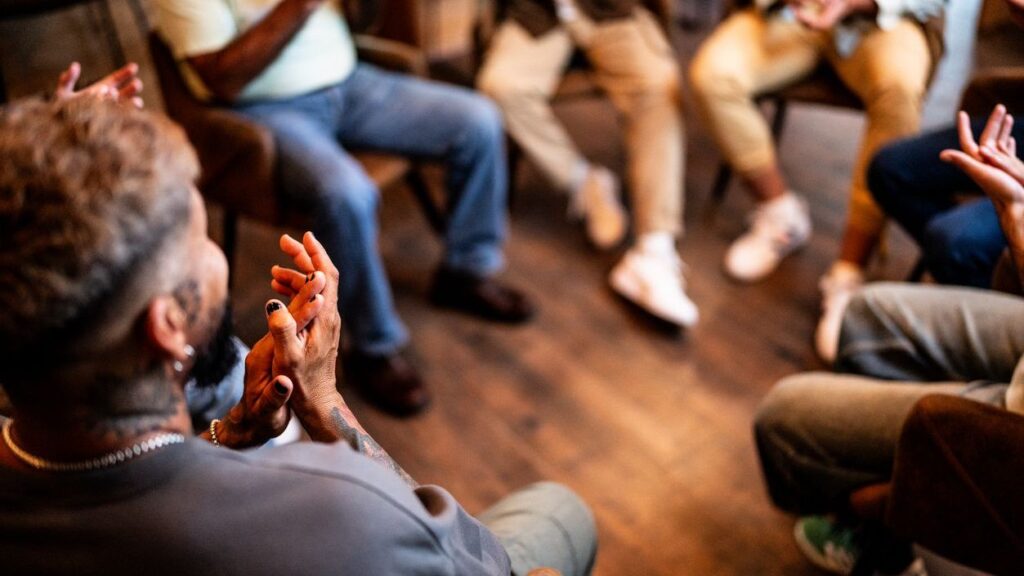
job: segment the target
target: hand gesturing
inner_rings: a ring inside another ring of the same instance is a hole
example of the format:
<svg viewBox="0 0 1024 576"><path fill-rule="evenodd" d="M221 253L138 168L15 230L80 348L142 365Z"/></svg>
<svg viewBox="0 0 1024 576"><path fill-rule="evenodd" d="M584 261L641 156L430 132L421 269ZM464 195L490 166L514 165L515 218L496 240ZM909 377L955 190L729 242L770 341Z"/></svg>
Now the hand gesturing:
<svg viewBox="0 0 1024 576"><path fill-rule="evenodd" d="M1000 105L994 109L978 141L976 141L972 132L968 115L964 112L960 112L958 118L958 130L962 150L947 149L941 153L941 159L955 165L964 171L992 200L998 209L1002 212L1014 206L1024 206L1024 164L1016 156L1016 142L1011 134L1014 122L1012 115L1008 114L1004 106Z"/></svg>
<svg viewBox="0 0 1024 576"><path fill-rule="evenodd" d="M82 97L95 97L103 99L108 99L121 103L129 103L138 108L143 108L143 102L140 96L144 86L138 75L138 64L130 63L85 88L76 91L75 87L81 75L81 65L77 62L73 62L59 77L54 95L57 100L66 100Z"/></svg>

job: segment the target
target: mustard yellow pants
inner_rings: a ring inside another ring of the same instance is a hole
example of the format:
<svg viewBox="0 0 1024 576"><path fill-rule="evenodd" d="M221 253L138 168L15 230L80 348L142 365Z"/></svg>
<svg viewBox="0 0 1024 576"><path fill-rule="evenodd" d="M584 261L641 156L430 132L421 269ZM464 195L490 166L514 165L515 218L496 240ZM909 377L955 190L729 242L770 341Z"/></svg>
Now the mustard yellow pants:
<svg viewBox="0 0 1024 576"><path fill-rule="evenodd" d="M583 15L571 25L562 25L536 39L514 21L504 22L497 30L480 73L478 87L496 102L503 111L508 132L554 185L567 191L572 187L575 167L586 161L551 109L549 101L555 92L575 48L582 48L593 67L593 77L608 95L622 117L625 129L629 181L634 205L636 233L665 232L680 234L682 225L685 142L681 107L679 66L665 34L647 9L638 8L632 17L601 23L590 22Z"/></svg>
<svg viewBox="0 0 1024 576"><path fill-rule="evenodd" d="M847 226L872 237L880 236L885 218L867 190L865 171L874 153L887 142L916 133L919 128L921 107L931 66L931 57L923 29L911 20L905 19L891 29L884 30L874 27L864 34L854 51L844 57L836 52L834 36L828 32L814 32L797 23L749 9L735 13L720 25L700 48L691 65L690 76L695 98L727 162L741 175L752 174L776 164L776 153L768 124L755 105L754 98L758 94L782 88L808 75L824 59L850 89L860 97L865 106L867 119L866 128L852 177Z"/></svg>

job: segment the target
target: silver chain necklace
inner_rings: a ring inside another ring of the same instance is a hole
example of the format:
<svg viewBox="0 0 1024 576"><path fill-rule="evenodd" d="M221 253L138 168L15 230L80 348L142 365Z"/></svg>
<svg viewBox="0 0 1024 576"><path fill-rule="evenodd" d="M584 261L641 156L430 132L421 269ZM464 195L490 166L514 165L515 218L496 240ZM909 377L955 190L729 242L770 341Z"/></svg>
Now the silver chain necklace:
<svg viewBox="0 0 1024 576"><path fill-rule="evenodd" d="M152 451L171 445L184 443L185 438L181 433L161 433L149 439L126 448L89 460L77 462L54 462L32 455L17 445L12 438L11 431L13 420L9 420L3 425L2 432L3 440L14 454L25 463L34 468L40 470L63 472L78 472L102 469L122 463Z"/></svg>

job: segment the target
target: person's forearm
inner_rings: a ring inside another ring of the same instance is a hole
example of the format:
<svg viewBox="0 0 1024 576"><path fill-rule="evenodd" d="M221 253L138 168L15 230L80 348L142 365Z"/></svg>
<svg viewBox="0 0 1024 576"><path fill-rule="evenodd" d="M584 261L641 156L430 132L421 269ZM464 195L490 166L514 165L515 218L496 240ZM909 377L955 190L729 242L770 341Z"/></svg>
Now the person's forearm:
<svg viewBox="0 0 1024 576"><path fill-rule="evenodd" d="M294 410L310 437L315 441L327 443L341 441L348 443L353 449L380 463L403 479L410 487L415 488L420 485L396 463L390 456L362 427L341 396L337 395L333 399L311 410Z"/></svg>
<svg viewBox="0 0 1024 576"><path fill-rule="evenodd" d="M323 4L324 0L282 0L268 15L220 50L188 58L188 62L203 81L206 86L218 99L228 102L234 101L247 85L267 68L278 56L303 26L311 15Z"/></svg>

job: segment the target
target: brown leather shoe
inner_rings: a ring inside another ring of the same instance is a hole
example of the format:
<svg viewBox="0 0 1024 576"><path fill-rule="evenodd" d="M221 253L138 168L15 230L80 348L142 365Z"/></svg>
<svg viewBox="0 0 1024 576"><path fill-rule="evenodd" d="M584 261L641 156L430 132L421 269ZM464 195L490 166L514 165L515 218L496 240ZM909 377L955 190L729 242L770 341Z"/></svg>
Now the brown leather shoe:
<svg viewBox="0 0 1024 576"><path fill-rule="evenodd" d="M345 364L350 381L365 399L384 412L401 417L411 416L424 410L430 402L431 396L424 383L415 368L401 352L383 356L375 356L354 352L349 354Z"/></svg>
<svg viewBox="0 0 1024 576"><path fill-rule="evenodd" d="M522 292L502 284L493 278L476 276L442 267L436 272L430 292L430 299L435 305L458 310L493 321L512 324L522 323L530 319L535 313L535 304Z"/></svg>

